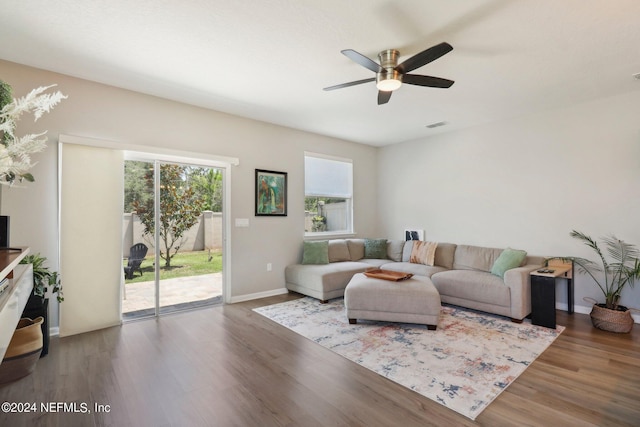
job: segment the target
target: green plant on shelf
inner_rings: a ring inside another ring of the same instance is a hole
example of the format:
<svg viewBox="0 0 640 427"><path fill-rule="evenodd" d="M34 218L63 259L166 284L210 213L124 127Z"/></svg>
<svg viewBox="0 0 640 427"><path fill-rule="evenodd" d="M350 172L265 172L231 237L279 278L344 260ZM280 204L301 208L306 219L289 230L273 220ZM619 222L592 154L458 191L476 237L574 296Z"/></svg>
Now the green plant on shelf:
<svg viewBox="0 0 640 427"><path fill-rule="evenodd" d="M44 266L47 260L47 258L38 253L36 254L28 255L23 258L20 263L23 264L32 264L33 268L33 286L34 284L33 294L39 297L45 297L48 290L50 289L52 294L56 294L57 302L63 302L64 300L62 286L59 273Z"/></svg>

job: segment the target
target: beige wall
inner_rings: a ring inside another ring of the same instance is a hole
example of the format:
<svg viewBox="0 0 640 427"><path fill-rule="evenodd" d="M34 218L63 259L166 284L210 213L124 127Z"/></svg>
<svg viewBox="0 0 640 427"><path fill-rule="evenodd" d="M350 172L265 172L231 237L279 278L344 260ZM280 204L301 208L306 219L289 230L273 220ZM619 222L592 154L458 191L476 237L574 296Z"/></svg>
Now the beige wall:
<svg viewBox="0 0 640 427"><path fill-rule="evenodd" d="M640 90L627 94L585 103L568 108L486 125L387 147L380 151L378 181L382 197L379 211L384 236L401 236L404 228L413 227L425 230L426 238L430 240L500 247L522 248L537 256L572 255L595 259L591 251L568 235L574 228L596 238L611 233L626 241L640 245ZM587 295L603 302L602 293L585 275L577 278L575 302L591 310L582 298ZM623 304L640 309L640 285L623 293ZM558 287L557 294L561 306L567 302L565 287Z"/></svg>
<svg viewBox="0 0 640 427"><path fill-rule="evenodd" d="M231 169L232 189L231 200L232 298L239 300L284 289L284 266L298 260L304 231L303 186L304 150L354 159L354 182L355 228L359 236L401 237L405 227L425 229L427 239L500 247L523 248L536 255L593 255L568 236L571 229L578 229L596 237L613 232L623 239L640 244L640 229L638 225L640 169L640 91L543 113L477 127L379 149L263 123L53 73L0 61L0 78L10 83L19 97L39 85L55 83L70 97L34 126L29 119L22 119L19 132L49 129L50 143L33 171L38 182L18 188L3 188L1 213L11 216L12 245L28 245L56 262L58 251L57 220L57 134L66 134L117 141L125 148L129 143L233 157L240 159L240 165ZM254 217L253 182L255 167L289 172L289 216L285 218ZM597 287L581 276L576 283L576 303L585 306L582 296L600 297ZM623 293L623 303L640 309L640 285ZM233 228L235 218L249 218L249 228ZM567 304L563 288L558 288L559 305ZM273 272L266 272L267 262L273 263Z"/></svg>
<svg viewBox="0 0 640 427"><path fill-rule="evenodd" d="M67 76L0 61L0 78L12 85L16 96L22 96L35 87L55 83L69 98L34 125L27 117L20 122L18 132L49 129L49 147L34 158L39 162L32 171L38 182L18 188L2 189L2 214L10 215L12 244L30 246L56 263L58 252L57 217L57 136L61 134L103 139L121 143L123 148L134 144L240 158L240 165L231 168L231 298L237 300L284 290L284 266L299 259L304 231L304 150L354 159L355 229L359 236L376 235L377 217L372 212L377 199L377 192L373 185L377 172L377 149L371 147L259 122ZM254 172L256 168L288 172L289 185L288 217L254 217ZM233 227L235 218L249 218L249 228ZM266 263L273 263L273 272L266 272Z"/></svg>

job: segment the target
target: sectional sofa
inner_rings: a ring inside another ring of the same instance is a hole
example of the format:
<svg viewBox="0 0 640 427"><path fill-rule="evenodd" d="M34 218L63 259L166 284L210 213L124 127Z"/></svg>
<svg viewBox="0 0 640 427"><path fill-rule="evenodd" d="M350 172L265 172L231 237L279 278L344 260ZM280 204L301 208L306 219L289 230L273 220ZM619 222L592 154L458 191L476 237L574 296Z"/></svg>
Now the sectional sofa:
<svg viewBox="0 0 640 427"><path fill-rule="evenodd" d="M430 278L440 295L442 302L510 317L514 321L519 322L531 313L530 273L543 265L544 257L528 256L523 250L522 261L512 268L505 268L503 261L512 249L502 249L438 242L431 265L411 261L416 241L387 240L385 253L367 251L368 244L375 240L379 245L383 239L333 239L324 243L306 242L301 263L287 266L285 270L286 286L288 290L310 296L325 302L330 299L343 296L346 287L353 275L374 268L409 273ZM307 256L307 249L314 244L319 256ZM326 256L322 253L324 244L326 248Z"/></svg>

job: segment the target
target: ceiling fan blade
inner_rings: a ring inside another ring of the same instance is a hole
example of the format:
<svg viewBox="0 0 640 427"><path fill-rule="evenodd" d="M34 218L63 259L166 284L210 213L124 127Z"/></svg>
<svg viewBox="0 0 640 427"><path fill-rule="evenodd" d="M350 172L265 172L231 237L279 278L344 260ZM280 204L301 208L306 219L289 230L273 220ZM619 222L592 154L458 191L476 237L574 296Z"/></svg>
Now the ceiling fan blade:
<svg viewBox="0 0 640 427"><path fill-rule="evenodd" d="M385 103L389 102L391 96L393 92L391 91L378 91L378 105L387 104Z"/></svg>
<svg viewBox="0 0 640 427"><path fill-rule="evenodd" d="M439 58L454 49L450 44L444 42L431 47L409 58L394 68L401 73L406 73L423 66Z"/></svg>
<svg viewBox="0 0 640 427"><path fill-rule="evenodd" d="M442 78L422 75L405 74L402 79L403 83L411 84L414 85L431 87L438 88L447 88L451 87L454 83L454 81Z"/></svg>
<svg viewBox="0 0 640 427"><path fill-rule="evenodd" d="M372 71L376 73L381 71L381 66L369 58L352 49L347 49L340 52L355 62Z"/></svg>
<svg viewBox="0 0 640 427"><path fill-rule="evenodd" d="M365 83L371 82L377 80L374 78L368 78L370 79L365 79L341 84L324 88L322 89L325 91L329 91L348 87Z"/></svg>

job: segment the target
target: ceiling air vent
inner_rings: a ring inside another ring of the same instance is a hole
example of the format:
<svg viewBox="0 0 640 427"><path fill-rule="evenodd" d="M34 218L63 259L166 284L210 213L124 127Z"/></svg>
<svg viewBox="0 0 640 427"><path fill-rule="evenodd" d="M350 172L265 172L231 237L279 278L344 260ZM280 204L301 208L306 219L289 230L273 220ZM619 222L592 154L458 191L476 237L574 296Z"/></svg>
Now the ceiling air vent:
<svg viewBox="0 0 640 427"><path fill-rule="evenodd" d="M426 127L431 129L446 125L448 123L445 121L440 121L442 122L437 122L426 126Z"/></svg>

